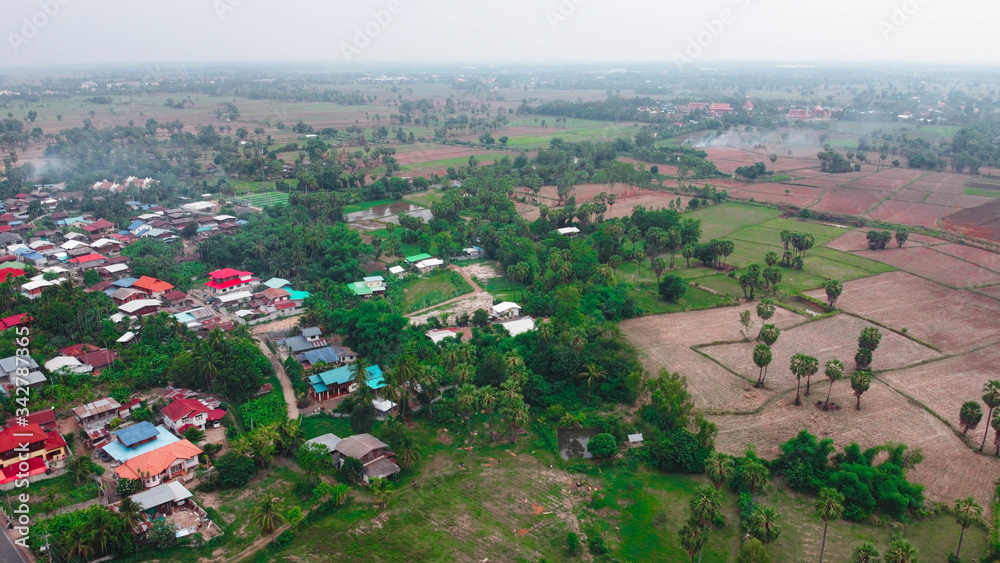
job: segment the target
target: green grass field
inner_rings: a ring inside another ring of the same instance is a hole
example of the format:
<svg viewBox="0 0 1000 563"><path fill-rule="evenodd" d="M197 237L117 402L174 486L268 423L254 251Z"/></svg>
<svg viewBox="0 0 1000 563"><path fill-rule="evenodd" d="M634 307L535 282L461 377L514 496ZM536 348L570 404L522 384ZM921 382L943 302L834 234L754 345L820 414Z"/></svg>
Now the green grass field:
<svg viewBox="0 0 1000 563"><path fill-rule="evenodd" d="M443 195L440 190L426 190L424 191L411 193L404 196L403 201L416 205L424 207L429 209L435 203L441 201Z"/></svg>
<svg viewBox="0 0 1000 563"><path fill-rule="evenodd" d="M240 195L233 199L245 200L255 207L264 207L276 205L287 205L289 200L289 194L281 192L265 192L248 195Z"/></svg>
<svg viewBox="0 0 1000 563"><path fill-rule="evenodd" d="M993 189L981 188L966 186L964 189L964 193L967 195L972 195L990 197L1000 197L1000 189Z"/></svg>
<svg viewBox="0 0 1000 563"><path fill-rule="evenodd" d="M402 171L407 171L430 168L453 167L459 167L468 165L469 157L454 157L454 158L435 160L406 165L401 166ZM477 162L482 163L500 159L504 156L511 156L510 154L498 153L487 153L489 154L475 155Z"/></svg>
<svg viewBox="0 0 1000 563"><path fill-rule="evenodd" d="M428 307L460 295L464 293L463 289L455 285L450 279L449 270L440 269L426 277L422 277L412 281L403 282L405 301L404 310L409 312Z"/></svg>

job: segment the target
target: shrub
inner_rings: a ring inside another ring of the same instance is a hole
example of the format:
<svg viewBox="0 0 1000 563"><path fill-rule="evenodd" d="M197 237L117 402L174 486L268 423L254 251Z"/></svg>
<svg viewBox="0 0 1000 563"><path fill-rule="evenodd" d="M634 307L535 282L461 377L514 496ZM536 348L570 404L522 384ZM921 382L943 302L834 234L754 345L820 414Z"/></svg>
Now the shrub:
<svg viewBox="0 0 1000 563"><path fill-rule="evenodd" d="M237 488L246 484L253 478L256 473L257 469L252 459L230 452L219 458L215 465L215 471L218 475L218 487L225 489Z"/></svg>
<svg viewBox="0 0 1000 563"><path fill-rule="evenodd" d="M672 302L677 302L685 294L687 287L686 282L678 276L674 275L666 275L661 281L659 285L659 294L665 301Z"/></svg>
<svg viewBox="0 0 1000 563"><path fill-rule="evenodd" d="M572 532L568 532L566 541L567 545L567 550L570 555L575 555L578 551L580 546L580 542L578 536Z"/></svg>
<svg viewBox="0 0 1000 563"><path fill-rule="evenodd" d="M588 539L588 548L591 554L597 556L601 556L607 554L608 552L603 539L600 535L594 535Z"/></svg>
<svg viewBox="0 0 1000 563"><path fill-rule="evenodd" d="M587 449L595 458L606 458L611 457L618 453L618 444L616 439L610 434L603 433L595 435L588 443Z"/></svg>
<svg viewBox="0 0 1000 563"><path fill-rule="evenodd" d="M119 497L127 497L140 492L143 488L142 482L140 480L136 480L125 478L121 478L117 481L116 488L116 492Z"/></svg>

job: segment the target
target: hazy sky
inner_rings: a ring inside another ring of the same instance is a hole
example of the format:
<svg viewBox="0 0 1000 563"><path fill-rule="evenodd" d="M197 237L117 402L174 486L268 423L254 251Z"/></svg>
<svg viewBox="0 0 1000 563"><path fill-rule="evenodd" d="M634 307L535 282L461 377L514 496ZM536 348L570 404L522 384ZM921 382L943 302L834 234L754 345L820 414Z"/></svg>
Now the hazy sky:
<svg viewBox="0 0 1000 563"><path fill-rule="evenodd" d="M0 4L0 66L194 62L328 62L339 66L393 62L455 62L475 64L505 62L661 62L673 65L679 56L699 67L715 62L752 60L789 62L862 61L1000 64L996 24L1000 19L1000 1L986 0L710 0L702 2L669 0L361 0L3 0Z"/></svg>

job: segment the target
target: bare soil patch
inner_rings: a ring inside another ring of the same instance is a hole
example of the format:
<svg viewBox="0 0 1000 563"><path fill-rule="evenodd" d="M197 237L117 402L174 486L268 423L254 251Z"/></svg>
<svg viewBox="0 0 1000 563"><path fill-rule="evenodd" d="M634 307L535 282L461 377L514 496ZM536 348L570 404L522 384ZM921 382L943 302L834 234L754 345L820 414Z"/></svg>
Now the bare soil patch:
<svg viewBox="0 0 1000 563"><path fill-rule="evenodd" d="M877 251L859 251L857 255L887 264L922 277L952 287L973 287L1000 284L1000 274L954 256L940 252L933 248L922 246L910 246L905 244L903 248L889 248Z"/></svg>
<svg viewBox="0 0 1000 563"><path fill-rule="evenodd" d="M830 399L845 407L838 411L823 412L807 404L797 407L792 404L794 393L770 404L761 413L750 415L709 416L720 428L715 444L722 451L733 454L741 454L749 444L754 444L762 456L773 459L779 455L778 446L792 437L801 429L806 429L821 438L832 438L838 450L854 441L864 448L894 442L906 443L910 448L920 448L927 457L908 475L911 479L925 486L928 499L951 503L956 498L972 495L981 503L989 502L1000 465L1000 460L973 452L949 429L931 414L877 380L862 398L862 411L854 410L855 398L848 382L841 381L834 385Z"/></svg>
<svg viewBox="0 0 1000 563"><path fill-rule="evenodd" d="M937 347L947 354L971 350L1000 340L1000 301L969 291L952 289L904 272L891 272L844 283L844 290L837 303L839 308L898 330L907 328L910 334ZM817 299L825 298L824 290L814 290L805 293Z"/></svg>
<svg viewBox="0 0 1000 563"><path fill-rule="evenodd" d="M877 204L885 197L884 193L873 190L838 187L826 191L821 201L814 209L833 213L855 215L862 215Z"/></svg>
<svg viewBox="0 0 1000 563"><path fill-rule="evenodd" d="M765 382L768 387L782 390L795 388L796 381L789 368L791 358L794 354L802 353L816 357L820 363L820 370L812 379L812 397L824 398L829 384L823 373L823 366L828 360L839 359L847 366L847 376L854 371L854 355L857 350L857 340L863 328L875 326L865 320L849 315L843 314L784 330L772 348L772 359ZM881 343L874 356L872 368L876 370L900 368L941 356L936 351L890 331L883 331ZM702 350L720 363L749 378L757 379L759 369L752 360L753 347L758 343L750 342L706 347ZM803 396L806 389L806 381L802 381Z"/></svg>
<svg viewBox="0 0 1000 563"><path fill-rule="evenodd" d="M938 223L939 219L959 211L961 207L951 207L926 203L912 202L896 200L889 200L884 202L867 214L870 218L894 223L932 228L939 228Z"/></svg>
<svg viewBox="0 0 1000 563"><path fill-rule="evenodd" d="M679 373L687 377L688 387L698 408L739 412L759 408L768 399L768 391L752 389L752 381L738 377L712 360L693 350L690 346L718 341L731 341L740 340L739 312L749 307L729 307L710 310L650 316L625 321L619 326L638 349L646 370L654 375L665 369L672 373ZM780 307L770 322L784 329L804 319Z"/></svg>

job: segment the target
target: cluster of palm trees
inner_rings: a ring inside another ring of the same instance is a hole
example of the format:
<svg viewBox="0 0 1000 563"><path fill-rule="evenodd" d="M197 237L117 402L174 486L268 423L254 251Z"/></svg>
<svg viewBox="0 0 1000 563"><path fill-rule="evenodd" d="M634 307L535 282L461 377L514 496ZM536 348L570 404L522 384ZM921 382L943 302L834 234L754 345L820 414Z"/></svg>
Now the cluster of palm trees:
<svg viewBox="0 0 1000 563"><path fill-rule="evenodd" d="M995 411L1000 405L1000 380L991 380L984 383L981 399L986 404L988 411L986 418L988 422L979 449L980 453L984 450L990 427L994 428L994 443L996 447L996 455L1000 455L1000 411ZM963 429L963 436L967 435L968 431L977 428L983 417L983 413L978 401L967 401L960 408L960 424Z"/></svg>
<svg viewBox="0 0 1000 563"><path fill-rule="evenodd" d="M778 514L774 508L757 504L757 497L770 479L770 474L766 467L756 459L748 458L740 461L739 488L749 492L752 508L743 522L745 543L765 545L774 541L781 535L781 527ZM706 459L705 466L706 474L714 489L707 487L698 489L692 502L692 515L708 513L710 506L718 501L719 490L732 481L736 475L736 459L720 452L714 452ZM696 529L697 522L688 521L681 533L682 543L694 560L692 549L699 541L707 541L707 529L702 525L700 534ZM714 517L713 522L720 520ZM701 550L700 544L697 551Z"/></svg>
<svg viewBox="0 0 1000 563"><path fill-rule="evenodd" d="M857 400L856 408L860 411L860 398L870 388L872 381L872 373L867 369L870 364L873 351L877 347L882 335L875 327L865 327L859 339L859 351L856 356L857 368L851 376L851 385ZM756 340L762 342L753 348L752 355L754 363L759 369L758 379L755 384L756 388L764 387L767 369L773 358L772 345L777 341L781 331L774 324L764 324ZM806 379L805 396L811 395L811 377L819 371L819 361L814 357L800 353L791 356L790 370L797 379L795 405L801 405L801 380ZM838 359L831 359L824 364L824 374L830 383L823 409L827 411L830 407L830 398L833 383L845 375L846 365ZM766 322L774 313L774 305L768 300L762 300L757 307L758 315ZM997 382L996 399L996 406L1000 406L1000 382ZM1000 451L1000 441L998 441L998 451ZM963 418L963 427L967 422ZM977 419L972 427L979 423ZM996 423L1000 428L1000 420Z"/></svg>

